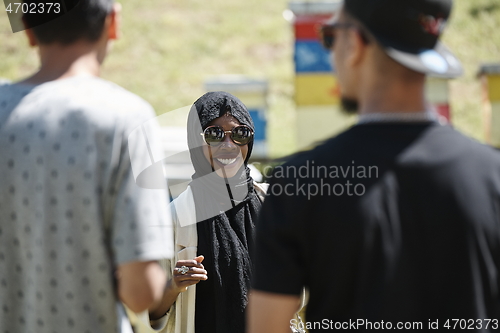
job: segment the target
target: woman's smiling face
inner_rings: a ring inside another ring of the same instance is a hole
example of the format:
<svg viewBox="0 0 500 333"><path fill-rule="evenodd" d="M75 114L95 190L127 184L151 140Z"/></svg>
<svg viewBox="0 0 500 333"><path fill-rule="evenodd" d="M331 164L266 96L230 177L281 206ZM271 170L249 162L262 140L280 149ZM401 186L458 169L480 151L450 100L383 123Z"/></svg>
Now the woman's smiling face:
<svg viewBox="0 0 500 333"><path fill-rule="evenodd" d="M248 145L238 146L231 140L229 132L227 133L222 142L216 146L210 146L205 143L203 147L203 152L205 157L209 162L217 174L219 176L223 178L230 178L236 175L246 159L248 152ZM208 124L208 126L219 126L225 131L231 131L232 129L240 124L238 120L229 114L224 115L215 119Z"/></svg>

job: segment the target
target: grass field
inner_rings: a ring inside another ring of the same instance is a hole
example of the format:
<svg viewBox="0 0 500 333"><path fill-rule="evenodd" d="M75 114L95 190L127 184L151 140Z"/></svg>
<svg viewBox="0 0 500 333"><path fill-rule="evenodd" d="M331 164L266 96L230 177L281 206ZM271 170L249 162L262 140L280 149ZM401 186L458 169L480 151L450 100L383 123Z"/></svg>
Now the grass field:
<svg viewBox="0 0 500 333"><path fill-rule="evenodd" d="M103 77L113 81L138 94L150 102L159 113L167 112L190 104L204 93L203 84L206 79L223 74L242 74L257 78L267 78L270 84L269 107L269 143L272 156L280 156L294 151L294 132L295 122L293 96L293 37L290 24L282 18L282 11L287 8L287 0L263 0L241 1L217 0L123 0L123 36L115 45L104 67ZM498 0L456 0L452 21L444 37L445 43L452 48L463 62L466 70L465 76L451 83L451 93L452 117L455 125L464 132L480 140L484 138L481 111L481 91L479 82L475 76L482 62L500 62L500 4ZM29 49L23 33L11 34L4 8L0 3L0 77L16 80L27 75L37 68L36 52Z"/></svg>

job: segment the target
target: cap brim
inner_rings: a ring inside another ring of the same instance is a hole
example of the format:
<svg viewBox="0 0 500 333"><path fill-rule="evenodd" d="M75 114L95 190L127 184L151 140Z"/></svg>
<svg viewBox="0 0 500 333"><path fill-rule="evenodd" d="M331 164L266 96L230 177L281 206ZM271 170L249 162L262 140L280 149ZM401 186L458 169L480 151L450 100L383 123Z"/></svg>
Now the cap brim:
<svg viewBox="0 0 500 333"><path fill-rule="evenodd" d="M418 72L435 76L446 78L455 78L463 75L463 67L458 59L445 45L438 41L435 48L417 53L418 54L404 52L391 47L384 47L387 54L393 59L406 67Z"/></svg>

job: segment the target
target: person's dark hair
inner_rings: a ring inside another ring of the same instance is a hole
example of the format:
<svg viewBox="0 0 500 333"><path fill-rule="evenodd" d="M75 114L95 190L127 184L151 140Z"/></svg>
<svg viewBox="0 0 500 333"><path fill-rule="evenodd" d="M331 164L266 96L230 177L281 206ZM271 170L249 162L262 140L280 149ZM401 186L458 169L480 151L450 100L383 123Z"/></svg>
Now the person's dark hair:
<svg viewBox="0 0 500 333"><path fill-rule="evenodd" d="M113 0L60 0L53 3L61 3L63 10L68 8L68 12L62 15L53 13L27 13L22 16L28 28L32 27L35 35L39 43L43 44L60 43L66 45L71 44L79 40L86 40L90 42L95 42L101 37L103 30L106 17L112 10L113 4ZM39 1L31 0L24 0L25 3L39 3Z"/></svg>

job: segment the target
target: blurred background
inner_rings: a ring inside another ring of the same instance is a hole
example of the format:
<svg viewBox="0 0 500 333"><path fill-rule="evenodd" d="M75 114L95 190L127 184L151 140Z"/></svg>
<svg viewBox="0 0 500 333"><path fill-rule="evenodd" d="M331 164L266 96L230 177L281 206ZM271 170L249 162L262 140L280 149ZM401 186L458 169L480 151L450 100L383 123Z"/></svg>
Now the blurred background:
<svg viewBox="0 0 500 333"><path fill-rule="evenodd" d="M123 9L122 34L106 61L102 76L141 96L152 104L159 115L191 104L206 91L204 84L214 77L230 74L241 74L257 80L267 80L267 135L268 157L277 158L294 152L301 146L297 142L297 115L295 101L294 29L286 10L290 6L287 0L263 0L241 1L217 0L122 0ZM455 0L454 13L444 36L444 41L462 61L466 75L449 83L449 98L452 122L456 128L482 142L486 139L483 92L477 74L482 64L500 62L500 0ZM16 81L35 71L38 65L35 50L29 48L24 32L12 33L4 7L0 4L0 78Z"/></svg>

